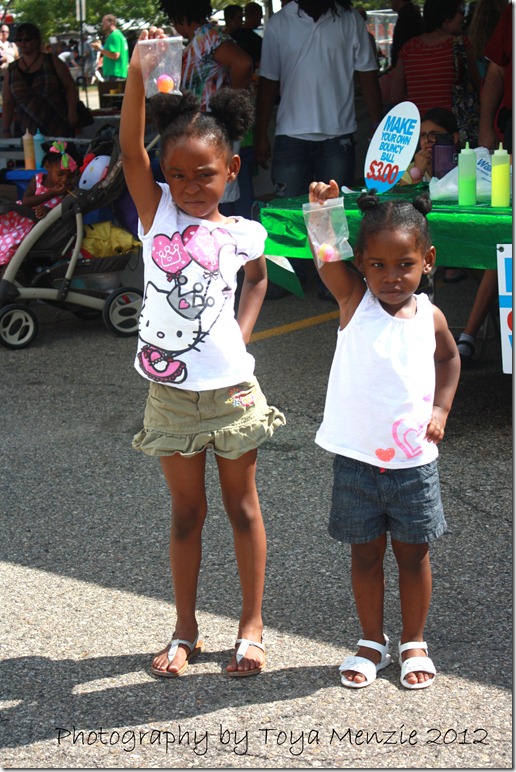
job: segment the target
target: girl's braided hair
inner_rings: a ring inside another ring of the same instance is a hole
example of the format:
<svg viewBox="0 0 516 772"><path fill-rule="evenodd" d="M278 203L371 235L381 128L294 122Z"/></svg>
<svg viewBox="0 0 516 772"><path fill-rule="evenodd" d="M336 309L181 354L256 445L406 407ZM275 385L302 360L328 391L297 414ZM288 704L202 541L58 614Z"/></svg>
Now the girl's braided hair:
<svg viewBox="0 0 516 772"><path fill-rule="evenodd" d="M210 98L210 112L200 112L198 99L192 92L186 91L181 95L157 94L149 100L149 112L160 133L163 152L170 141L176 140L183 136L210 138L225 152L232 154L232 142L241 139L252 125L253 119L253 109L250 97L247 91L223 87Z"/></svg>
<svg viewBox="0 0 516 772"><path fill-rule="evenodd" d="M363 252L369 236L374 235L384 230L410 231L414 234L418 247L425 252L431 245L431 239L426 215L431 211L433 205L427 193L416 196L412 202L406 200L382 201L373 188L367 192L361 194L357 200L357 204L363 214L356 243L357 252Z"/></svg>

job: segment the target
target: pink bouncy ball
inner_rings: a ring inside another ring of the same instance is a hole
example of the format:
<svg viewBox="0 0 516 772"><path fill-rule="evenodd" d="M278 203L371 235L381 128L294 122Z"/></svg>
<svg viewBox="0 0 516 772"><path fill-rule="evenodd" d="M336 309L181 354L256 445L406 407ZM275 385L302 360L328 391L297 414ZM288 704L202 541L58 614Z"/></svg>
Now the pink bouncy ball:
<svg viewBox="0 0 516 772"><path fill-rule="evenodd" d="M329 244L325 243L320 246L318 250L317 255L322 262L332 262L335 258L336 253L334 248Z"/></svg>
<svg viewBox="0 0 516 772"><path fill-rule="evenodd" d="M166 93L171 92L174 88L174 79L170 75L166 74L162 74L156 79L156 84L159 92Z"/></svg>

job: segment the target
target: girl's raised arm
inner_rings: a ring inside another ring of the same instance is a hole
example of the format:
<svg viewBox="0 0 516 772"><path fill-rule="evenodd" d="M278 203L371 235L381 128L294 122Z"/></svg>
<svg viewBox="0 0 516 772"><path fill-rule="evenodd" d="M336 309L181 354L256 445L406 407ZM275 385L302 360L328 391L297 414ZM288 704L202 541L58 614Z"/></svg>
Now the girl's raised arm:
<svg viewBox="0 0 516 772"><path fill-rule="evenodd" d="M334 296L340 308L340 324L341 328L346 326L360 302L365 292L365 283L361 274L354 267L349 265L349 261L340 260L336 262L323 263L320 267L316 262L317 269L322 281ZM318 182L311 183L309 189L309 202L314 203L324 203L327 199L339 197L339 188L336 180L330 180L329 184ZM309 238L311 250L315 257L314 250Z"/></svg>
<svg viewBox="0 0 516 772"><path fill-rule="evenodd" d="M145 148L145 93L138 45L135 45L129 67L121 112L120 141L124 174L129 191L134 201L143 228L146 233L152 225L161 197L161 190L154 179L149 156ZM152 27L140 33L140 40L164 36L161 30Z"/></svg>

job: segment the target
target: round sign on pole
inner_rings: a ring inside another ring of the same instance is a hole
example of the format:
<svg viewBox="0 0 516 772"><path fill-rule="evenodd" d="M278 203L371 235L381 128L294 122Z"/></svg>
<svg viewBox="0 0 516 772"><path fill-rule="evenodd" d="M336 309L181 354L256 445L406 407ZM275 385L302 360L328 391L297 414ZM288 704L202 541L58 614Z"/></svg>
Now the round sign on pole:
<svg viewBox="0 0 516 772"><path fill-rule="evenodd" d="M398 183L407 168L411 162L418 144L420 131L420 116L417 107L411 102L406 101L395 106L381 121L370 143L365 162L364 171L365 184L368 189L374 188L380 194L385 192Z"/></svg>

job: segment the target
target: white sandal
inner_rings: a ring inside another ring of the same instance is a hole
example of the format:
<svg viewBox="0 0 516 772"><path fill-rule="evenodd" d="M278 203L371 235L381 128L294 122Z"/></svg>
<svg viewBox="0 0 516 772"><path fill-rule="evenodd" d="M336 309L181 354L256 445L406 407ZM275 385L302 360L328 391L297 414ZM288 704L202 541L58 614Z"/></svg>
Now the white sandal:
<svg viewBox="0 0 516 772"><path fill-rule="evenodd" d="M265 648L263 644L248 639L242 638L236 640L235 646L238 646L235 654L237 666L245 656L250 646L253 646L261 650L265 653ZM238 671L240 670L226 671L226 674L231 677L244 677L257 675L262 672L265 667L265 657L264 660L258 667L248 670Z"/></svg>
<svg viewBox="0 0 516 772"><path fill-rule="evenodd" d="M389 652L390 646L389 638L384 634L385 644L383 645L371 640L360 639L357 644L358 647L369 647L381 653L381 661L377 664L366 658L359 656L348 656L342 663L339 668L339 672L352 671L364 675L366 680L359 683L348 680L342 673L341 678L342 685L351 688L362 688L371 684L376 678L379 671L391 664L392 660L391 656Z"/></svg>
<svg viewBox="0 0 516 772"><path fill-rule="evenodd" d="M428 656L428 648L426 642L422 641L415 642L413 641L399 645L399 660L401 667L401 673L400 680L403 686L408 689L419 689L426 688L432 685L435 680L436 670L434 663ZM433 677L427 680L410 684L405 680L406 676L413 672L424 672L432 675ZM418 656L410 657L402 661L402 654L409 649L421 649L427 652L427 656Z"/></svg>
<svg viewBox="0 0 516 772"><path fill-rule="evenodd" d="M185 661L179 670L175 671L164 670L151 666L151 672L155 675L160 677L173 678L181 676L186 670L190 661L202 652L203 642L199 640L199 633L193 642L183 639L174 639L170 642L167 653L168 663L172 662L180 645L184 645L188 647L189 651Z"/></svg>

